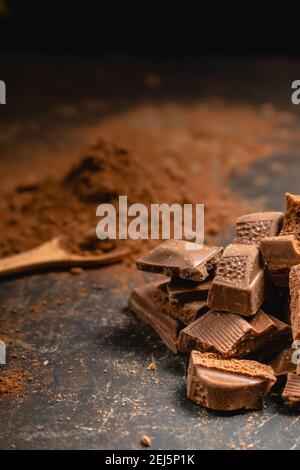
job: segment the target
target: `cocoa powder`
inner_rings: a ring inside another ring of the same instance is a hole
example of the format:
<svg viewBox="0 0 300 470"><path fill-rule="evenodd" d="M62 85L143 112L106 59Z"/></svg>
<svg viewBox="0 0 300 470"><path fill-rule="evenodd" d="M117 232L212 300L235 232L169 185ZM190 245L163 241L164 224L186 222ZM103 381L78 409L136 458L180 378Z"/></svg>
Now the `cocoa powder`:
<svg viewBox="0 0 300 470"><path fill-rule="evenodd" d="M194 106L177 106L171 104L157 107L146 105L105 120L91 130L90 136L95 140L81 155L78 161L63 173L56 171L56 175L46 176L28 184L19 181L14 190L1 194L0 245L0 257L9 256L32 248L57 236L62 236L62 241L68 250L82 254L100 254L112 250L119 245L126 243L131 246L134 258L138 252L147 249L156 242L137 240L117 240L101 241L96 238L95 231L97 222L96 211L98 204L108 202L117 205L118 195L128 195L128 204L140 202L148 206L152 203L205 203L205 234L207 243L215 243L241 214L263 207L249 207L237 199L236 195L229 188L228 179L231 173L245 171L251 163L266 157L275 149L271 139L276 136L276 148L284 147L287 115L270 108L258 108L242 106L229 107L219 102ZM49 153L49 167L51 162Z"/></svg>
<svg viewBox="0 0 300 470"><path fill-rule="evenodd" d="M31 374L20 369L16 367L13 367L3 371L0 375L0 399L4 396L8 396L23 397L26 395L28 384L32 379Z"/></svg>

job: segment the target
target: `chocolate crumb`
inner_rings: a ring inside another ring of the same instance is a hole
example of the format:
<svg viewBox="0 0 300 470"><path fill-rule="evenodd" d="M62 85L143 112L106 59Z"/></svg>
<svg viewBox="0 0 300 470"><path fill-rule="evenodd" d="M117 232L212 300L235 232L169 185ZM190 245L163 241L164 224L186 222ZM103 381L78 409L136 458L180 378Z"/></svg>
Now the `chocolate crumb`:
<svg viewBox="0 0 300 470"><path fill-rule="evenodd" d="M150 438L146 435L144 435L142 436L140 441L143 446L147 447L151 447L152 443Z"/></svg>

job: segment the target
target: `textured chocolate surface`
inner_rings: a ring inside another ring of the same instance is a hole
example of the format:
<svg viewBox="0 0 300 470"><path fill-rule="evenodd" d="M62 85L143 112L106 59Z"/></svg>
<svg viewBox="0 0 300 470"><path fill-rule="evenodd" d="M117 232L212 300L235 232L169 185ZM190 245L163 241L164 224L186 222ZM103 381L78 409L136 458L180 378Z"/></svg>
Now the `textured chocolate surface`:
<svg viewBox="0 0 300 470"><path fill-rule="evenodd" d="M264 300L265 290L265 274L258 248L254 245L232 244L226 247L220 262L208 296L208 304L210 308L217 310L248 316L254 315L258 310Z"/></svg>
<svg viewBox="0 0 300 470"><path fill-rule="evenodd" d="M290 273L290 290L291 302L290 300L291 319L292 331L294 340L300 340L300 298L299 294L300 288L300 265L296 266L291 268Z"/></svg>
<svg viewBox="0 0 300 470"><path fill-rule="evenodd" d="M288 344L291 339L291 331L289 326L261 310L255 316L248 320L238 315L222 312L210 311L203 315L180 332L179 341L179 351L186 352L190 352L194 349L203 352L214 352L225 358L240 357L250 356L254 358L265 359L274 354Z"/></svg>
<svg viewBox="0 0 300 470"><path fill-rule="evenodd" d="M188 302L184 302L170 303L169 296L167 290L167 283L160 283L158 287L154 294L154 301L156 305L158 310L167 315L169 315L181 321L186 325L194 321L203 314L208 311L207 301L203 300Z"/></svg>
<svg viewBox="0 0 300 470"><path fill-rule="evenodd" d="M226 313L221 313L213 311L209 311L194 322L182 330L179 337L179 351L186 352L190 352L194 349L203 352L212 352L217 353L223 357L240 357L249 353L249 345L253 329L249 323L245 319L238 315Z"/></svg>
<svg viewBox="0 0 300 470"><path fill-rule="evenodd" d="M201 246L194 243L181 240L167 240L136 261L138 269L151 272L164 274L167 276L179 277L183 279L188 279L196 281L203 281L209 276L209 272L214 270L221 257L222 249L218 247L213 247Z"/></svg>
<svg viewBox="0 0 300 470"><path fill-rule="evenodd" d="M288 407L299 409L300 407L300 375L293 373L289 373L287 376L287 381L284 389L282 395L283 400L285 405L290 406Z"/></svg>
<svg viewBox="0 0 300 470"><path fill-rule="evenodd" d="M262 238L267 237L274 236L278 235L281 229L283 224L284 214L280 212L261 212L244 215L237 220L236 229L235 243L242 244L255 244L259 242Z"/></svg>
<svg viewBox="0 0 300 470"><path fill-rule="evenodd" d="M158 310L153 300L154 294L161 282L160 281L150 283L138 288L134 289L131 294L128 301L128 306L139 318L153 327L164 343L168 346L171 351L176 352L178 351L178 338L180 329L183 327L182 323L167 315L166 315Z"/></svg>
<svg viewBox="0 0 300 470"><path fill-rule="evenodd" d="M187 380L187 394L190 399L201 405L210 409L219 410L258 409L263 408L264 402L264 397L276 381L276 379L271 368L254 361L230 359L232 360L223 360L212 354L202 354L196 351L192 351L190 358Z"/></svg>

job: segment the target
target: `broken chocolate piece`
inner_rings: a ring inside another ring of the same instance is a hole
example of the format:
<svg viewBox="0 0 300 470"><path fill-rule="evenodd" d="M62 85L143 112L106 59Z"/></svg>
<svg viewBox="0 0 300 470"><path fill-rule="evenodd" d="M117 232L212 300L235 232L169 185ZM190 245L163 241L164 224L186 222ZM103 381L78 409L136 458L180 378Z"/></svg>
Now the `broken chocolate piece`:
<svg viewBox="0 0 300 470"><path fill-rule="evenodd" d="M167 276L179 277L183 279L188 279L196 281L203 281L209 276L209 272L214 270L221 257L222 249L218 247L211 247L198 245L198 244L181 240L167 240L136 261L138 269L151 272L164 274Z"/></svg>
<svg viewBox="0 0 300 470"><path fill-rule="evenodd" d="M205 354L193 351L190 357L187 380L187 396L198 404L210 409L217 410L260 409L264 407L264 397L276 381L272 368L254 361L232 359L228 360L220 359L215 354Z"/></svg>
<svg viewBox="0 0 300 470"><path fill-rule="evenodd" d="M249 354L249 358L261 361L265 361L269 360L280 350L291 342L292 338L290 326L280 320L279 319L267 314L260 309L257 314L249 320L250 325L254 328L255 331L253 339L253 351Z"/></svg>
<svg viewBox="0 0 300 470"><path fill-rule="evenodd" d="M291 348L286 348L282 350L281 350L276 357L272 359L272 360L269 364L272 368L276 377L286 377L288 373L292 373L296 372L297 366L297 365L293 363L292 358L292 357L294 350Z"/></svg>
<svg viewBox="0 0 300 470"><path fill-rule="evenodd" d="M181 321L186 325L192 322L201 315L208 311L207 300L180 303L178 302L174 304L170 302L167 290L167 283L161 283L156 291L154 295L154 300L157 307L160 311L177 319Z"/></svg>
<svg viewBox="0 0 300 470"><path fill-rule="evenodd" d="M235 243L242 244L254 244L258 243L261 239L265 237L269 237L278 235L281 229L283 224L284 214L281 212L260 212L258 213L248 214L238 218L236 226L236 232Z"/></svg>
<svg viewBox="0 0 300 470"><path fill-rule="evenodd" d="M198 282L180 279L181 278L173 278L167 283L166 287L170 303L180 303L198 301L206 301L207 299L208 293L212 283L212 280L206 280L203 282Z"/></svg>
<svg viewBox="0 0 300 470"><path fill-rule="evenodd" d="M300 340L300 294L299 296L300 290L300 264L291 268L290 273L290 293L291 299L290 303L291 317L291 323L293 336L294 340Z"/></svg>
<svg viewBox="0 0 300 470"><path fill-rule="evenodd" d="M209 311L181 331L179 337L179 351L184 352L190 352L194 349L203 352L213 352L218 354L225 358L236 357L240 357L249 353L249 343L251 343L251 336L254 330L251 326L245 319L238 315L227 313L222 313L214 311Z"/></svg>
<svg viewBox="0 0 300 470"><path fill-rule="evenodd" d="M261 240L259 246L263 256L265 264L267 265L270 271L275 271L288 269L293 266L300 263L300 248L298 243L294 235L281 235L277 237L271 237L265 238Z"/></svg>
<svg viewBox="0 0 300 470"><path fill-rule="evenodd" d="M178 338L180 329L182 329L183 324L177 320L159 311L155 305L153 298L156 291L161 281L153 282L134 289L131 294L128 303L128 307L142 320L152 326L164 343L168 346L170 350L176 353L178 350Z"/></svg>
<svg viewBox="0 0 300 470"><path fill-rule="evenodd" d="M260 248L263 254L265 262L270 270L278 270L287 269L295 265L300 264L300 247L299 243L300 239L300 196L292 195L286 192L286 211L285 213L283 227L278 237L271 237L263 238L260 243Z"/></svg>
<svg viewBox="0 0 300 470"><path fill-rule="evenodd" d="M251 358L265 358L275 353L290 342L291 338L290 327L284 323L260 310L255 316L248 320L238 315L222 312L210 311L203 315L180 332L179 339L179 351L184 352L190 352L194 349L203 352L213 352L224 358L241 357L245 357L251 355Z"/></svg>
<svg viewBox="0 0 300 470"><path fill-rule="evenodd" d="M284 389L282 395L283 400L285 405L286 405L292 408L299 409L300 407L300 375L293 373L288 373L287 376L287 381Z"/></svg>
<svg viewBox="0 0 300 470"><path fill-rule="evenodd" d="M286 201L286 208L283 227L279 235L285 235L294 234L297 240L300 234L300 195L293 195L289 193L285 193Z"/></svg>
<svg viewBox="0 0 300 470"><path fill-rule="evenodd" d="M209 307L215 310L226 311L232 313L236 313L245 316L250 316L256 313L264 300L265 290L265 274L258 248L254 245L230 244L225 248L208 296L208 303Z"/></svg>

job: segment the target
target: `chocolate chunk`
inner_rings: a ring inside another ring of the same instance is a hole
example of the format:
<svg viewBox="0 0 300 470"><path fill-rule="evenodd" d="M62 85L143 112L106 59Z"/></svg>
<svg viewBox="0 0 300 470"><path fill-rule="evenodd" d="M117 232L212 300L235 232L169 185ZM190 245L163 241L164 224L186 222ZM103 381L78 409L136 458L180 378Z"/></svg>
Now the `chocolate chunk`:
<svg viewBox="0 0 300 470"><path fill-rule="evenodd" d="M277 237L271 237L265 238L261 240L259 246L263 256L265 264L267 265L270 271L275 271L288 269L293 266L300 263L300 248L298 243L294 235L281 235Z"/></svg>
<svg viewBox="0 0 300 470"><path fill-rule="evenodd" d="M293 336L294 340L300 340L300 295L299 297L300 289L300 264L291 268L290 273L290 291L291 299L290 303L291 315L291 323Z"/></svg>
<svg viewBox="0 0 300 470"><path fill-rule="evenodd" d="M209 272L214 271L216 265L219 261L222 253L222 249L218 247L210 247L198 245L194 243L181 240L167 240L136 261L138 269L151 272L165 274L166 276L179 277L183 279L188 279L196 281L203 281L209 276Z"/></svg>
<svg viewBox="0 0 300 470"><path fill-rule="evenodd" d="M184 352L190 352L194 349L203 352L213 352L224 358L243 357L255 354L260 357L264 357L268 354L276 352L290 342L290 330L289 326L260 310L257 314L248 321L239 315L222 312L210 311L203 315L180 332L179 339L179 351Z"/></svg>
<svg viewBox="0 0 300 470"><path fill-rule="evenodd" d="M294 234L298 238L300 234L300 195L293 195L289 193L285 193L286 201L286 209L284 217L284 222L283 227L280 233L281 235L285 235Z"/></svg>
<svg viewBox="0 0 300 470"><path fill-rule="evenodd" d="M161 282L158 287L154 295L154 300L157 307L160 311L168 315L181 321L186 325L192 322L197 318L204 313L208 311L208 308L206 300L202 300L191 302L183 302L171 303L168 296L167 287L168 283Z"/></svg>
<svg viewBox="0 0 300 470"><path fill-rule="evenodd" d="M203 354L193 350L190 357L187 380L187 396L198 404L210 409L217 410L260 409L264 407L264 397L276 381L272 368L254 361L233 359L229 360L219 359L215 354Z"/></svg>
<svg viewBox="0 0 300 470"><path fill-rule="evenodd" d="M257 314L249 320L250 325L254 328L255 332L252 345L253 351L247 356L250 358L265 362L269 360L280 350L291 342L292 338L290 326L280 320L279 319L267 314L260 309Z"/></svg>
<svg viewBox="0 0 300 470"><path fill-rule="evenodd" d="M188 302L183 302L171 303L169 299L168 290L167 292L168 283L160 283L154 295L154 300L157 307L160 311L177 319L181 321L186 325L192 322L201 315L208 311L207 300Z"/></svg>
<svg viewBox="0 0 300 470"><path fill-rule="evenodd" d="M257 213L254 213L242 216L237 221L236 228L236 232L235 243L242 244L254 244L258 243L261 239L265 237L269 237L278 235L281 229L283 224L284 214L280 212L261 212Z"/></svg>
<svg viewBox="0 0 300 470"><path fill-rule="evenodd" d="M282 395L283 400L285 405L286 405L292 408L299 409L300 407L300 375L293 373L288 373L287 376L287 381L284 389Z"/></svg>
<svg viewBox="0 0 300 470"><path fill-rule="evenodd" d="M300 196L292 195L286 192L286 209L283 226L278 237L268 237L261 240L260 246L265 262L270 270L276 270L287 269L295 265L300 264L300 247L299 243L300 239Z"/></svg>
<svg viewBox="0 0 300 470"><path fill-rule="evenodd" d="M170 350L176 353L178 350L178 338L180 329L183 327L182 323L167 315L159 311L155 305L153 299L155 293L161 281L156 281L134 289L131 294L128 303L128 307L142 320L152 326L164 343L168 346Z"/></svg>
<svg viewBox="0 0 300 470"><path fill-rule="evenodd" d="M297 366L297 365L293 363L292 358L292 357L294 350L291 348L286 348L282 350L281 350L272 360L269 364L272 368L276 377L282 377L282 376L286 378L287 374L296 372Z"/></svg>
<svg viewBox="0 0 300 470"><path fill-rule="evenodd" d="M217 353L226 358L243 356L249 353L249 344L253 329L249 323L243 318L235 314L223 313L210 311L205 314L182 330L179 337L179 351L184 352L190 352L194 349L204 352L212 352Z"/></svg>
<svg viewBox="0 0 300 470"><path fill-rule="evenodd" d="M210 308L217 310L235 313L245 316L250 316L256 313L264 300L265 290L265 274L258 248L254 245L230 244L225 248L208 296L208 304Z"/></svg>
<svg viewBox="0 0 300 470"><path fill-rule="evenodd" d="M207 299L208 293L212 283L212 279L206 280L202 282L198 282L180 279L181 278L173 278L167 283L166 287L170 303L201 301L206 301Z"/></svg>

